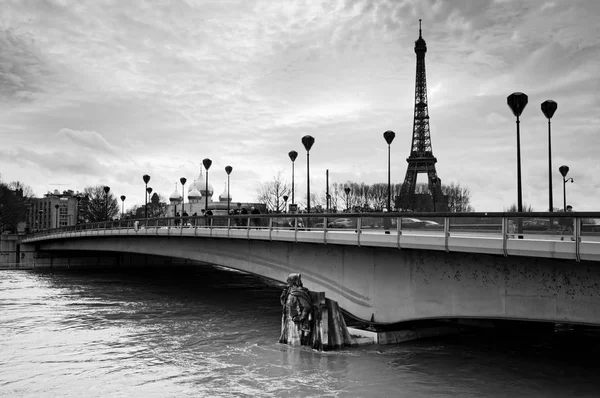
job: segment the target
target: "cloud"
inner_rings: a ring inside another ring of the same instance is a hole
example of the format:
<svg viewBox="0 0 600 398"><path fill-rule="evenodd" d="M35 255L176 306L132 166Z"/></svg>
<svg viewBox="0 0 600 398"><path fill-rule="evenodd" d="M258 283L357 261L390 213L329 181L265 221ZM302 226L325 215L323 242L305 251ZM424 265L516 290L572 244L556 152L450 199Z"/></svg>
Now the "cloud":
<svg viewBox="0 0 600 398"><path fill-rule="evenodd" d="M3 144L0 166L6 179L21 179L43 193L48 181L65 180L76 190L99 182L127 195L130 205L144 200L140 187L141 174L151 174L153 189L167 197L180 177L194 178L204 157L213 159L212 179L216 191L226 179L224 165L233 165L232 188L234 200L254 200L256 188L281 169L289 175L290 161L286 154L293 149L303 154L300 138L308 133L317 139L311 153L311 180L315 187L324 187L325 170L330 170L332 181L363 180L368 183L383 182L386 176L384 131L392 129L397 135L392 147L392 175L400 183L403 179L412 136L415 75L414 43L418 34L418 18L423 19L423 36L429 48L426 56L432 146L438 159L437 170L444 182L459 181L471 190L476 209L498 211L514 202L515 168L515 124L505 99L513 91L525 91L531 100L522 117L523 178L529 202L536 208L545 208L546 122L538 105L550 97L560 104L553 121L554 164L568 163L579 181L597 181L591 171L597 150L600 103L597 66L600 55L599 7L597 1L546 2L404 0L396 1L339 0L335 1L217 1L165 3L127 2L80 2L66 1L4 2L0 30L0 126ZM296 176L298 196L305 187L304 172ZM580 200L600 193L600 188L591 183L592 189ZM305 166L304 156L298 156L298 171ZM574 201L580 188L572 186Z"/></svg>
<svg viewBox="0 0 600 398"><path fill-rule="evenodd" d="M118 156L120 151L115 147L107 142L104 137L96 132L90 131L70 130L72 129L64 128L58 131L56 137L60 139L65 139L67 142L76 145L75 152L84 149L99 152L96 156L101 156L102 153L114 156Z"/></svg>

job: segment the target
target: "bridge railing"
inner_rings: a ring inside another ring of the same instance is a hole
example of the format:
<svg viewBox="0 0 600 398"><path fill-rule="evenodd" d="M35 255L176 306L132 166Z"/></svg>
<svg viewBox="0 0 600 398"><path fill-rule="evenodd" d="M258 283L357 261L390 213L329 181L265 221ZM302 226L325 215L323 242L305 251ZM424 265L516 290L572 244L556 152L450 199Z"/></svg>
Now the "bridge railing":
<svg viewBox="0 0 600 398"><path fill-rule="evenodd" d="M115 220L82 224L54 229L35 231L27 236L26 241L35 241L49 238L106 235L206 236L211 237L274 240L366 246L374 246L488 253L508 255L530 255L550 257L600 260L600 212L538 213L391 213L387 213L280 214L218 215L207 217L169 217L146 219Z"/></svg>

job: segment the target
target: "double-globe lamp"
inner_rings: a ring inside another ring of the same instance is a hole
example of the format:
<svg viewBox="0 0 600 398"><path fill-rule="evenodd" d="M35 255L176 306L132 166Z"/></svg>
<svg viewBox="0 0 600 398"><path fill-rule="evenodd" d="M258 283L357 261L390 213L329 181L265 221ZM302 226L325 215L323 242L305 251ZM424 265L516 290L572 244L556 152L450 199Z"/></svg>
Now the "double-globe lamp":
<svg viewBox="0 0 600 398"><path fill-rule="evenodd" d="M571 183L575 182L573 178L566 178L567 175L569 171L569 167L565 165L563 165L559 167L559 171L561 174L563 178L563 211L566 212L567 205L566 204L566 183L570 181Z"/></svg>

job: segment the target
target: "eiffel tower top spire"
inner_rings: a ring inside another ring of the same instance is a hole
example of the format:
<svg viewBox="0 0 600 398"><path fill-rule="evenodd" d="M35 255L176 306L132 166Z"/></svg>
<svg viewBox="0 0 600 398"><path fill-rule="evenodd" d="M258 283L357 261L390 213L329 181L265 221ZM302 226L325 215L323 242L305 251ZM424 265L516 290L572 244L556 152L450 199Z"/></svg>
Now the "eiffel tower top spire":
<svg viewBox="0 0 600 398"><path fill-rule="evenodd" d="M421 20L420 18L419 20L419 36L418 40L415 41L415 53L420 54L418 53L423 53L427 52L426 42L425 41L422 37Z"/></svg>

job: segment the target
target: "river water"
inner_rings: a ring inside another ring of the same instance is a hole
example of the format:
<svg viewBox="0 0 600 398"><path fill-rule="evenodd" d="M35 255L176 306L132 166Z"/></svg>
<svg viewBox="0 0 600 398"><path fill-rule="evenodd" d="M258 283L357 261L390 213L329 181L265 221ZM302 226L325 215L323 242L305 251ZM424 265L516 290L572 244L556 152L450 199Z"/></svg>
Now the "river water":
<svg viewBox="0 0 600 398"><path fill-rule="evenodd" d="M551 337L500 337L496 334L473 333L385 346L373 345L328 352L292 348L277 343L280 329L279 295L281 286L250 275L208 266L194 269L116 271L64 271L60 272L0 271L0 396L19 397L205 397L541 397L600 396L600 351L596 337L574 336L572 331Z"/></svg>

